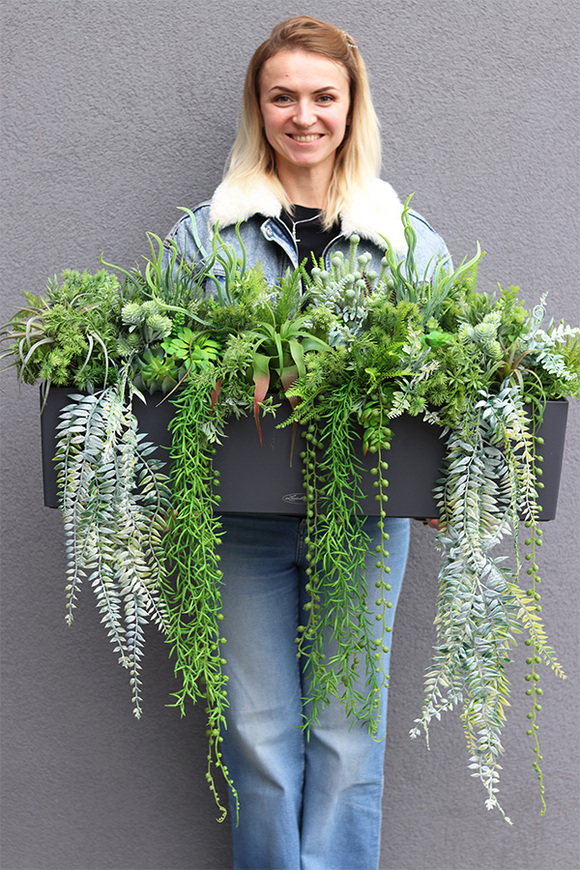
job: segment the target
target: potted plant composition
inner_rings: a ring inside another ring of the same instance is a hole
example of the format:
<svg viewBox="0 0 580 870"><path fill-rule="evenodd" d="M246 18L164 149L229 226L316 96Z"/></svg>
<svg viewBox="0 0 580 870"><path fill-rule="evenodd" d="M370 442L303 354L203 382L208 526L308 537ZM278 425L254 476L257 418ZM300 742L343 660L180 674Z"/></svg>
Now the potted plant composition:
<svg viewBox="0 0 580 870"><path fill-rule="evenodd" d="M127 271L107 264L94 275L69 271L38 296L26 293L26 304L4 328L5 353L23 383L41 383L46 502L62 509L67 557L67 619L71 622L81 582L90 583L114 648L129 673L135 715L141 715L140 669L147 622L153 621L165 633L180 685L175 702L181 709L203 697L208 717L208 781L219 803L212 772L217 765L236 794L219 749L227 696L220 596L220 513L247 509L303 514L308 525L310 596L297 637L298 654L311 657L313 718L331 695L339 697L352 716L372 724L376 702L386 682L359 588L364 569L362 517L374 514L381 529L385 516L440 517L436 546L441 554L434 654L425 676L425 701L411 733L415 738L445 711L459 709L467 741L469 769L485 786L487 807L503 810L497 800L503 729L509 698L507 671L515 636L523 632L528 653L528 727L545 810L537 720L540 708L539 664L564 675L541 622L537 554L542 542L541 520L554 517L569 397L580 397L580 329L547 321L545 296L528 312L514 286L489 295L475 287L480 252L453 271L437 263L430 279L417 273L408 202L402 215L409 253L401 262L387 244L380 274L372 273L358 237L352 236L349 256L289 272L274 286L267 285L259 265L251 267L215 233L212 253L203 266L182 264L174 246L164 261L162 240L150 235L151 257L143 270ZM382 578L376 591L384 614L390 606L387 535L376 555ZM352 662L365 655L371 701L361 705ZM331 633L339 649L331 664L325 657L324 636ZM513 535L513 560L498 554L501 541ZM413 468L418 472L417 486L408 484Z"/></svg>

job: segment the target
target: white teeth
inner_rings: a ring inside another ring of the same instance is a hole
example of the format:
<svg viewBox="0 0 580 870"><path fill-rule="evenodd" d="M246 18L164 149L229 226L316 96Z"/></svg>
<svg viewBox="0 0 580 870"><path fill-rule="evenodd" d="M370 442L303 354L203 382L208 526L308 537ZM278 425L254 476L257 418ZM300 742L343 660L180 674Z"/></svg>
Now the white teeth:
<svg viewBox="0 0 580 870"><path fill-rule="evenodd" d="M317 140L321 134L313 134L309 135L302 135L304 136L293 135L292 137L295 141L302 142L308 142Z"/></svg>

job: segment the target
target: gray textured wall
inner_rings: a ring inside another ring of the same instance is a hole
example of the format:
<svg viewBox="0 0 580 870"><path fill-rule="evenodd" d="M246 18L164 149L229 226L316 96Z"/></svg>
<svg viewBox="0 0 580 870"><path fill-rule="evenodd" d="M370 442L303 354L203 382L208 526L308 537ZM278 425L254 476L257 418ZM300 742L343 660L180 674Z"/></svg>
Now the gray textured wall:
<svg viewBox="0 0 580 870"><path fill-rule="evenodd" d="M42 290L47 277L67 267L96 268L101 251L109 261L130 266L147 252L146 230L163 234L177 217L176 207L204 199L217 183L234 131L243 71L251 53L277 20L303 10L276 0L172 0L2 0L2 321L20 304L23 289ZM62 537L59 513L42 507L37 390L16 388L12 375L2 375L2 868L166 870L231 867L228 827L217 825L203 775L205 744L202 721L196 710L183 720L166 703L174 682L162 643L152 634L145 664L145 717L138 723L131 715L127 681L110 650L86 588L72 629L65 627ZM548 288L552 313L578 323L578 0L404 0L360 5L342 0L311 0L304 11L334 21L354 34L367 60L384 133L384 174L403 196L415 190L414 204L444 235L456 261L473 252L476 238L488 253L481 270L482 286L518 282L531 305ZM542 560L544 616L570 678L562 683L546 671L541 731L549 812L541 819L526 726L522 650L512 668L513 701L505 734L504 804L515 823L513 828L484 810L482 789L467 773L460 724L450 717L433 731L431 753L406 735L422 701L422 671L429 660L438 563L428 529L415 527L409 570L398 616L391 691L382 865L385 870L578 869L578 577L579 405L572 407L558 518L547 526Z"/></svg>

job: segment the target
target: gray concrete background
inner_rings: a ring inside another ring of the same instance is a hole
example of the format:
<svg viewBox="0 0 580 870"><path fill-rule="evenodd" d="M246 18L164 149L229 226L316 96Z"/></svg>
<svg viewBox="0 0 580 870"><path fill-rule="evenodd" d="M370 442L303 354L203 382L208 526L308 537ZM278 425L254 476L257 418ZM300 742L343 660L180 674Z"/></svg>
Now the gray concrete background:
<svg viewBox="0 0 580 870"><path fill-rule="evenodd" d="M384 136L384 175L403 196L415 191L414 205L442 232L457 262L474 251L476 238L488 253L480 270L482 287L518 283L530 305L548 288L550 313L578 323L578 0L419 0L358 4L335 0L315 0L301 7L275 0L153 2L146 0L2 0L2 174L2 321L20 305L22 290L41 291L48 277L67 267L96 269L99 256L129 267L147 253L146 230L163 234L178 216L177 207L204 199L219 181L235 127L243 73L252 51L278 19L303 11L331 20L353 33L367 61ZM133 720L126 674L117 666L86 587L72 628L65 627L62 535L59 514L42 506L37 390L17 387L11 373L1 377L2 427L2 867L6 870L195 870L231 867L228 826L218 826L204 779L205 742L202 717L195 709L183 719L167 703L174 679L161 641L151 633L145 664L145 718ZM468 776L460 722L450 717L433 729L431 753L406 735L422 701L422 672L429 660L438 563L429 529L414 527L411 558L396 627L389 723L382 863L383 870L503 870L580 867L578 840L578 578L579 406L572 406L558 518L546 527L542 557L544 618L570 679L562 683L545 670L541 731L548 811L541 819L526 725L523 649L512 667L513 699L507 727L503 801L515 827L484 811L482 787Z"/></svg>

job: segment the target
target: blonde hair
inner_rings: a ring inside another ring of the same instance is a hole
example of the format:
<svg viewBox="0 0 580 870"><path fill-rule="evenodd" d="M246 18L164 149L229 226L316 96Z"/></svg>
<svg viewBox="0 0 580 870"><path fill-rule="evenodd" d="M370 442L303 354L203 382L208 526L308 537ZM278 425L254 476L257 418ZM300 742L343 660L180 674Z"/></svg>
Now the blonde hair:
<svg viewBox="0 0 580 870"><path fill-rule="evenodd" d="M297 16L281 22L275 26L269 38L260 45L251 58L245 77L240 125L230 154L224 180L248 186L257 174L268 184L285 208L291 210L292 205L276 174L275 153L264 135L260 108L259 79L264 63L280 51L299 50L320 54L344 66L348 75L350 84L350 124L347 128L343 141L337 150L334 170L326 201L324 223L327 228L338 218L353 188L363 185L380 173L381 155L379 123L372 101L366 68L354 41L348 34L334 26L308 16Z"/></svg>

